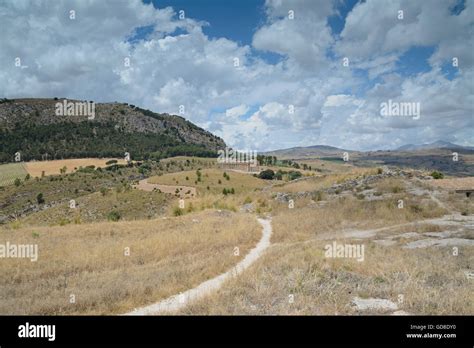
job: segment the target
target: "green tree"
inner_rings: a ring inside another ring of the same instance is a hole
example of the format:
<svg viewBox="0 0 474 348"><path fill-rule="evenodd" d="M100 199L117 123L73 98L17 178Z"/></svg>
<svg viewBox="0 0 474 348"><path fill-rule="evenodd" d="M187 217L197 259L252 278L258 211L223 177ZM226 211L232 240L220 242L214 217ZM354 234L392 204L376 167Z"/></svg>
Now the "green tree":
<svg viewBox="0 0 474 348"><path fill-rule="evenodd" d="M37 198L36 196L37 202L38 204L42 204L46 201L45 200L42 193L38 193Z"/></svg>
<svg viewBox="0 0 474 348"><path fill-rule="evenodd" d="M273 179L275 175L274 171L270 169L268 169L259 173L258 177L261 179L269 180L273 180Z"/></svg>

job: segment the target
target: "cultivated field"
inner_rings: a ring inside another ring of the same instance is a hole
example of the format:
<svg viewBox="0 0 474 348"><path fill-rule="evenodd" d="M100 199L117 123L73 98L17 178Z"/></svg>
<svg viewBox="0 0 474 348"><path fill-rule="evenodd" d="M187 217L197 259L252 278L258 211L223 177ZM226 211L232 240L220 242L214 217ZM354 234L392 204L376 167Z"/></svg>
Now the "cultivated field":
<svg viewBox="0 0 474 348"><path fill-rule="evenodd" d="M0 186L4 186L13 184L16 178L20 178L19 179L23 180L28 173L23 163L9 163L0 165Z"/></svg>
<svg viewBox="0 0 474 348"><path fill-rule="evenodd" d="M203 169L201 171L200 180L197 171L186 171L175 173L171 173L160 176L154 176L147 181L152 184L176 185L191 186L196 187L198 194L209 193L222 193L223 189L230 189L234 188L235 193L250 192L262 188L266 185L265 181L254 177L252 175L217 169ZM227 173L229 178L224 177L224 173Z"/></svg>
<svg viewBox="0 0 474 348"><path fill-rule="evenodd" d="M80 159L69 159L61 160L45 161L25 162L25 167L28 172L33 177L41 177L44 170L44 175L56 175L60 174L60 169L66 167L66 172L69 173L73 172L81 167L91 166L100 167L105 167L107 161L116 160L118 164L124 164L127 162L123 159L111 158L97 159L99 158L82 158Z"/></svg>

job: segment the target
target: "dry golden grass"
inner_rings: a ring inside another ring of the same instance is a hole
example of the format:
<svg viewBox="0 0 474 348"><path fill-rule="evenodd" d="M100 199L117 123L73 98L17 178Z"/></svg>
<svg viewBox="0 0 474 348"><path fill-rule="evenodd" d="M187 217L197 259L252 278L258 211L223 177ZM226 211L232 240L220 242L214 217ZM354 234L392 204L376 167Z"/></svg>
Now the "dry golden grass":
<svg viewBox="0 0 474 348"><path fill-rule="evenodd" d="M348 163L341 163L332 161L317 159L302 159L296 161L300 164L306 164L312 167L313 170L318 169L323 172L339 173L343 173L352 172L359 169Z"/></svg>
<svg viewBox="0 0 474 348"><path fill-rule="evenodd" d="M253 265L240 277L229 281L216 293L196 302L178 313L181 314L193 314L234 315L238 314L257 315L312 315L361 314L351 304L353 297L370 298L382 298L398 303L399 295L403 295L403 302L398 304L399 308L411 314L438 315L448 314L471 315L474 311L471 280L467 279L462 270L471 267L474 261L473 248L465 249L463 253L457 256L451 255L451 248L437 248L408 250L397 247L386 248L365 240L365 259L361 263L354 259L333 259L324 257L325 242L317 241L306 244L290 245L281 245L274 247ZM389 314L390 311L368 310L365 314ZM340 243L357 243L353 241L340 241Z"/></svg>
<svg viewBox="0 0 474 348"><path fill-rule="evenodd" d="M314 238L320 234L347 229L361 229L376 228L424 219L445 215L446 211L433 202L421 202L412 197L407 196L404 200L404 208L399 210L396 198L379 201L362 201L350 196L346 196L330 201L324 206L311 205L307 206L299 206L296 201L294 209L289 209L286 205L279 210L279 214L273 219L274 233L271 241L276 243L294 241L300 241Z"/></svg>
<svg viewBox="0 0 474 348"><path fill-rule="evenodd" d="M173 156L175 157L170 157L160 160L161 163L165 163L173 161L178 161L180 162L190 160L188 161L193 161L193 160L198 163L217 163L217 158L200 157L184 156Z"/></svg>
<svg viewBox="0 0 474 348"><path fill-rule="evenodd" d="M176 173L171 173L160 176L151 177L148 182L152 184L177 185L192 186L196 187L198 191L198 194L207 193L222 193L224 188L229 189L234 188L235 193L250 192L263 187L268 184L263 180L256 178L251 175L217 169L204 169L200 171L201 173L201 181L198 181L198 177L195 171L184 171ZM226 172L230 178L229 181L222 175Z"/></svg>
<svg viewBox="0 0 474 348"><path fill-rule="evenodd" d="M275 166L261 166L260 168L263 172L263 170L270 169L274 171L275 173L279 170L286 172L294 171L298 171L299 172L304 176L320 176L321 174L315 171L305 170L301 168L300 169L296 169L291 167Z"/></svg>
<svg viewBox="0 0 474 348"><path fill-rule="evenodd" d="M190 198L196 196L196 188L191 186L162 185L158 184L152 184L148 182L148 179L143 179L138 182L138 184L132 186L137 189L148 192L152 192L154 191L171 194L181 198Z"/></svg>
<svg viewBox="0 0 474 348"><path fill-rule="evenodd" d="M376 173L376 169L366 169L359 168L350 173L346 173L330 174L321 176L317 176L294 182L285 183L281 183L281 185L275 185L272 189L273 192L284 192L293 193L307 191L314 191L328 188L334 184L338 184L350 179L354 179L366 175L371 175Z"/></svg>
<svg viewBox="0 0 474 348"><path fill-rule="evenodd" d="M474 189L474 177L468 177L464 178L459 178L445 179L431 180L427 182L434 187L438 187L450 190L463 189Z"/></svg>
<svg viewBox="0 0 474 348"><path fill-rule="evenodd" d="M4 186L13 184L16 178L18 178L23 181L28 173L25 168L24 163L9 163L5 164L0 164L0 186Z"/></svg>
<svg viewBox="0 0 474 348"><path fill-rule="evenodd" d="M38 244L39 256L37 263L26 259L3 258L0 264L0 314L113 314L127 312L138 306L147 305L196 286L200 283L226 271L238 262L261 238L261 226L247 215L225 212L207 211L176 218L142 221L72 225L60 227L27 227L14 230L4 228L0 229L0 243ZM76 304L68 303L72 294L76 297ZM234 256L234 247L239 247L240 255ZM130 256L124 256L126 247L130 247Z"/></svg>
<svg viewBox="0 0 474 348"><path fill-rule="evenodd" d="M43 170L45 173L45 175L56 175L60 174L60 169L66 166L67 168L67 173L73 172L80 167L84 167L92 165L96 167L104 167L107 165L105 163L110 160L117 160L117 164L124 164L127 162L123 159L111 158L105 158L101 159L97 158L83 158L79 159L70 159L60 160L44 161L26 162L25 167L29 174L33 177L41 177Z"/></svg>
<svg viewBox="0 0 474 348"><path fill-rule="evenodd" d="M70 208L70 202L66 201L53 207L30 214L21 220L21 224L30 225L50 225L48 226L59 225L87 223L108 220L108 215L112 212L117 212L122 220L139 220L155 218L164 215L168 201L164 194L156 192L147 192L131 189L118 191L116 190L110 190L104 191L104 194L97 192L79 197L75 199L76 205L75 209Z"/></svg>
<svg viewBox="0 0 474 348"><path fill-rule="evenodd" d="M177 200L169 206L168 215L183 215L198 211L202 211L208 209L212 209L227 210L235 212L240 211L243 206L247 204L251 205L253 209L251 212L260 215L271 212L276 203L274 201L267 199L266 195L258 192L251 193L229 194L228 195L209 193L205 193L195 198L185 199L184 202L184 208L180 208L179 203Z"/></svg>
<svg viewBox="0 0 474 348"><path fill-rule="evenodd" d="M387 299L397 303L401 294L403 299L398 308L409 313L430 315L457 314L471 315L474 311L471 282L463 271L471 270L474 263L474 247L460 247L459 255L453 255L452 247L440 247L421 249L403 249L404 244L411 240L396 236L404 232L439 232L458 228L432 224L402 224L441 216L448 212L434 202L406 193L406 183L397 179L386 179L375 184L377 190L390 194L390 198L373 201L363 201L348 195L341 197L333 195L325 206L319 206L302 199L295 202L295 208L290 209L284 204L273 210L273 232L271 249L239 278L231 279L217 292L190 305L177 314L247 314L251 315L274 314L326 315L343 314L391 314L386 310L357 311L352 304L353 297ZM334 241L343 244L363 244L365 248L364 259L361 263L354 258L325 258L324 247ZM358 239L341 238L341 231L364 230L389 226L398 226L373 235L353 237ZM389 247L378 245L373 240L393 236L396 244ZM406 204L403 209L398 209L397 198L402 196ZM323 236L330 239L319 240Z"/></svg>
<svg viewBox="0 0 474 348"><path fill-rule="evenodd" d="M387 178L378 182L374 185L378 192L382 193L395 194L403 192L406 189L405 184L402 179L398 178Z"/></svg>

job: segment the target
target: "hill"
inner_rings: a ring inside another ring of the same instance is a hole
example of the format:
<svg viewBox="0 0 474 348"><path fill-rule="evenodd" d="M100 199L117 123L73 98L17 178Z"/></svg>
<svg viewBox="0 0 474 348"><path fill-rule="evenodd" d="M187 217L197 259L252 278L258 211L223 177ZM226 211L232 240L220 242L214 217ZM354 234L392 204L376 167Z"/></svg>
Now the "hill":
<svg viewBox="0 0 474 348"><path fill-rule="evenodd" d="M341 157L344 152L351 152L351 151L335 147L324 145L313 145L315 146L301 147L296 147L285 149L276 150L265 153L267 155L275 156L281 159L296 159L316 157L334 156Z"/></svg>
<svg viewBox="0 0 474 348"><path fill-rule="evenodd" d="M462 146L445 141L439 140L438 141L431 143L422 144L416 145L412 144L408 144L401 146L396 149L398 151L415 151L421 150L444 149L457 149L470 150L474 150L474 147L468 147Z"/></svg>
<svg viewBox="0 0 474 348"><path fill-rule="evenodd" d="M85 115L56 116L56 103L63 103L64 99L54 99L0 99L0 162L12 162L16 152L20 151L23 161L33 160L52 159L94 157L123 157L125 152L129 152L132 158L138 160L152 158L156 159L178 155L186 155L216 157L216 151L225 147L224 141L180 116L156 113L131 105L120 103L96 103L93 118ZM82 102L75 100L67 100L68 102Z"/></svg>

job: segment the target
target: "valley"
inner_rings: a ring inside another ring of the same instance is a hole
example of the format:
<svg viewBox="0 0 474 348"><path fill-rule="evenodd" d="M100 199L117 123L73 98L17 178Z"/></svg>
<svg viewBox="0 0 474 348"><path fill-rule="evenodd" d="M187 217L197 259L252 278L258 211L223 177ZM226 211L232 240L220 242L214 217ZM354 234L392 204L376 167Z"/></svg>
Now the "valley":
<svg viewBox="0 0 474 348"><path fill-rule="evenodd" d="M149 149L145 142L141 151L128 153L128 145L109 158L89 157L52 159L44 154L53 152L44 148L37 159L34 152L14 150L24 155L22 161L0 164L0 245L34 245L37 251L36 259L3 257L0 266L0 314L65 314L146 315L150 314L223 315L311 314L324 315L395 314L468 314L473 312L471 296L474 255L474 199L459 191L474 189L472 150L456 148L404 149L397 151L358 152L326 146L289 149L258 155L255 164L222 163L210 146L207 151L215 156L188 155L187 144L176 157L162 151L158 156L153 144ZM198 139L202 131L190 125L187 139ZM95 122L104 117L104 106L98 106ZM167 130L153 134L159 144ZM452 161L452 151L459 152L458 161ZM209 146L198 142L193 147ZM122 136L135 136L126 132Z"/></svg>

